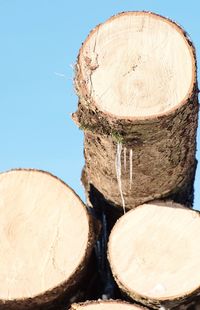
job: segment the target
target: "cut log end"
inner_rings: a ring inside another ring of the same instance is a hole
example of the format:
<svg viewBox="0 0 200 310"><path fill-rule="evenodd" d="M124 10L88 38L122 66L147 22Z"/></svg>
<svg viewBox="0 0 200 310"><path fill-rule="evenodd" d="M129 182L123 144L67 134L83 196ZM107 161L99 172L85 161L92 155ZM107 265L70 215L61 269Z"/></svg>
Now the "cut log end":
<svg viewBox="0 0 200 310"><path fill-rule="evenodd" d="M86 101L93 103L102 111L120 118L148 118L162 115L174 110L182 104L184 104L191 95L196 81L196 72L194 52L194 48L184 32L177 24L161 16L148 12L125 12L111 18L105 23L100 25L93 30L81 48L78 60L76 83L78 92Z"/></svg>
<svg viewBox="0 0 200 310"><path fill-rule="evenodd" d="M88 301L84 303L77 304L73 304L70 309L71 310L112 310L122 310L120 309L129 310L138 310L142 309L144 310L146 308L137 305L129 304L129 303L118 300L113 300L103 301L99 300L97 301Z"/></svg>
<svg viewBox="0 0 200 310"><path fill-rule="evenodd" d="M200 274L196 271L199 269L200 253L200 245L199 241L200 229L200 219L199 212L188 209L181 205L170 202L156 202L140 206L121 217L112 230L109 241L108 250L109 260L113 274L120 288L132 298L152 307L157 308L162 305L169 307L173 307L185 302L199 293L200 289Z"/></svg>
<svg viewBox="0 0 200 310"><path fill-rule="evenodd" d="M14 170L9 172L0 174L0 235L1 243L0 266L0 302L2 306L9 303L10 309L17 308L17 304L20 303L22 308L23 304L31 304L32 302L39 305L55 299L64 292L67 293L69 289L79 281L79 277L82 273L85 266L86 260L91 250L93 239L93 233L91 229L91 222L85 207L77 195L65 184L55 177L45 172L33 170Z"/></svg>

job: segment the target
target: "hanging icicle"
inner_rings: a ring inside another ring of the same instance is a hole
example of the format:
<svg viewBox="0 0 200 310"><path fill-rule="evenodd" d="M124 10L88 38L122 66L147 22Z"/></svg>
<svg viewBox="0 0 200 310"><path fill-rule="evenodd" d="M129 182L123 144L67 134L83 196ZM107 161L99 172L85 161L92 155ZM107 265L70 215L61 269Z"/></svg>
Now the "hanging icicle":
<svg viewBox="0 0 200 310"><path fill-rule="evenodd" d="M132 184L132 172L133 174L132 167L132 161L133 153L132 149L130 149L129 156L130 167L129 168L129 185L131 190Z"/></svg>
<svg viewBox="0 0 200 310"><path fill-rule="evenodd" d="M126 152L127 150L125 146L123 150L124 150L124 170L126 173L126 164L127 166L126 157Z"/></svg>
<svg viewBox="0 0 200 310"><path fill-rule="evenodd" d="M122 147L122 143L118 142L117 145L117 149L115 161L116 174L117 178L118 185L121 198L123 210L125 214L126 211L125 210L125 202L122 190L121 172L121 159Z"/></svg>

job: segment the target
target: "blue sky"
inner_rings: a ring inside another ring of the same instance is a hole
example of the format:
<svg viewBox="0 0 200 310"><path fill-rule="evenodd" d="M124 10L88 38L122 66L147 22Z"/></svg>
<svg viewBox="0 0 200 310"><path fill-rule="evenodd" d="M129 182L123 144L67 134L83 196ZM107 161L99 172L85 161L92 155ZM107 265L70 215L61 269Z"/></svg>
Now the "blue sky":
<svg viewBox="0 0 200 310"><path fill-rule="evenodd" d="M1 109L0 118L0 172L13 168L25 167L42 169L52 172L65 181L84 199L84 192L80 183L80 175L83 164L83 133L74 125L69 114L76 110L77 98L73 89L73 64L75 63L79 48L92 28L116 13L128 10L146 10L155 12L170 18L176 21L185 28L196 46L198 59L200 54L200 0L192 1L126 0L79 1L55 0L0 0L0 105ZM197 171L195 185L195 208L200 210L200 166ZM200 155L198 151L196 156L200 161Z"/></svg>

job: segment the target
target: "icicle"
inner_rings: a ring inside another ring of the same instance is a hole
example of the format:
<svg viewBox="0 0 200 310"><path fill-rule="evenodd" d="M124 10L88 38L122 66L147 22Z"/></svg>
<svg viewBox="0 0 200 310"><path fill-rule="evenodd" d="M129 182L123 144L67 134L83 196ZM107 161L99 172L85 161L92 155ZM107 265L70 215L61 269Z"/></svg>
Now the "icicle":
<svg viewBox="0 0 200 310"><path fill-rule="evenodd" d="M125 202L122 190L121 173L121 156L122 148L122 144L118 142L117 145L117 151L115 160L115 164L117 179L120 195L121 196L122 206L125 214Z"/></svg>
<svg viewBox="0 0 200 310"><path fill-rule="evenodd" d="M126 150L127 150L125 146L124 149L124 169L126 173Z"/></svg>
<svg viewBox="0 0 200 310"><path fill-rule="evenodd" d="M133 152L131 148L129 154L130 169L129 171L130 175L129 180L130 190L132 186L132 172L133 174L132 167L132 160Z"/></svg>

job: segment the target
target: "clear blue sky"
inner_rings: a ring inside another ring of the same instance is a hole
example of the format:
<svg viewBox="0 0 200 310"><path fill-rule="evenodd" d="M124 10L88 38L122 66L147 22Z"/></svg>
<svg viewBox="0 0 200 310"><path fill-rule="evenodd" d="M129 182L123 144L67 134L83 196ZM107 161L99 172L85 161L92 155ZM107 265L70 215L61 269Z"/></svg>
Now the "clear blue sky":
<svg viewBox="0 0 200 310"><path fill-rule="evenodd" d="M73 72L72 67L76 60L79 48L92 28L118 12L129 10L149 10L171 18L184 27L191 37L196 47L199 62L200 48L200 0L185 1L173 0L103 0L99 1L83 0L0 0L0 108L0 172L13 168L26 167L43 169L53 173L65 181L84 199L84 193L80 183L80 175L83 164L83 134L70 119L70 113L76 110L77 98L74 93L72 80ZM196 175L195 190L195 208L200 210L200 165ZM200 161L200 153L198 152L197 157Z"/></svg>

